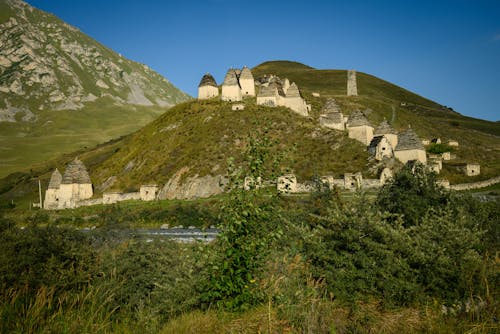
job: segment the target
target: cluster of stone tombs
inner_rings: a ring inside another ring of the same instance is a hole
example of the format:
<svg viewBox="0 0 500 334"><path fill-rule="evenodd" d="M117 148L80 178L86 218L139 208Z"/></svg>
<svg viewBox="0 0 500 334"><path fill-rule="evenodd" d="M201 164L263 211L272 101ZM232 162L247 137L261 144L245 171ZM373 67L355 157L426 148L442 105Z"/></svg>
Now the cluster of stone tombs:
<svg viewBox="0 0 500 334"><path fill-rule="evenodd" d="M256 104L274 107L277 106L284 106L303 116L307 116L311 108L302 97L298 86L294 83L290 83L287 78L283 79L273 76L265 76L262 81L255 81L252 73L248 67L244 66L241 70L232 68L228 70L223 82L221 92L221 100L225 101L234 102L242 101L243 97L256 97ZM198 99L202 100L214 98L219 96L219 88L213 76L207 73L202 78L198 87ZM233 110L241 110L245 106L239 103ZM260 87L256 96L256 85Z"/></svg>
<svg viewBox="0 0 500 334"><path fill-rule="evenodd" d="M76 158L68 164L62 176L57 167L52 174L50 179L48 188L45 193L45 199L43 205L44 209L53 210L59 209L74 208L84 206L102 204L110 204L126 200L135 200L150 201L155 200L158 190L158 185L142 185L139 192L127 193L114 192L104 193L102 198L92 199L93 195L93 186L89 175L82 161Z"/></svg>

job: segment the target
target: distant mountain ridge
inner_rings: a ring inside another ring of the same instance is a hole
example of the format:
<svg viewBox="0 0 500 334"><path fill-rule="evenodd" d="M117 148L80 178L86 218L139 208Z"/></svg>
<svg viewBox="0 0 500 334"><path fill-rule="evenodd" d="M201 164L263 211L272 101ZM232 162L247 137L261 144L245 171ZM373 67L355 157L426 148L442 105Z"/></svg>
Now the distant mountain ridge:
<svg viewBox="0 0 500 334"><path fill-rule="evenodd" d="M0 0L0 177L65 153L91 146L125 135L140 128L174 105L191 97L179 90L166 79L145 65L129 60L94 40L77 29L50 14L37 9L20 0Z"/></svg>
<svg viewBox="0 0 500 334"><path fill-rule="evenodd" d="M96 42L75 28L61 21L52 15L34 8L20 0L0 0L0 92L0 121L29 121L35 119L38 110L77 110L83 108L85 104L103 97L109 97L117 104L127 104L149 106L171 106L179 102L186 100L188 96L176 88L167 80L146 66L129 60Z"/></svg>

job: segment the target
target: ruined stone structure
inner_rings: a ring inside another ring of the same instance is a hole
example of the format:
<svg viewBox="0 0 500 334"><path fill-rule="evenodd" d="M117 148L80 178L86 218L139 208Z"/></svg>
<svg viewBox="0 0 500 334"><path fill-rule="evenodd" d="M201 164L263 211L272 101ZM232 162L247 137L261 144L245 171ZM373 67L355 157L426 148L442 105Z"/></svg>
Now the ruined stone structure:
<svg viewBox="0 0 500 334"><path fill-rule="evenodd" d="M375 136L380 136L382 135L386 137L389 141L393 149L397 146L398 140L398 136L396 131L390 126L388 122L384 119L375 130L374 133Z"/></svg>
<svg viewBox="0 0 500 334"><path fill-rule="evenodd" d="M358 94L357 90L357 86L356 71L354 70L348 70L347 73L347 96L357 96Z"/></svg>
<svg viewBox="0 0 500 334"><path fill-rule="evenodd" d="M272 83L267 86L263 86L261 87L257 96L257 105L262 105L274 107L276 106L283 105L284 101L285 95L282 89L276 83Z"/></svg>
<svg viewBox="0 0 500 334"><path fill-rule="evenodd" d="M389 158L393 157L393 147L388 139L385 135L374 136L368 147L368 151L376 160L381 161L384 157Z"/></svg>
<svg viewBox="0 0 500 334"><path fill-rule="evenodd" d="M442 160L439 158L429 158L427 162L429 170L434 172L437 174L439 174L441 172L442 168Z"/></svg>
<svg viewBox="0 0 500 334"><path fill-rule="evenodd" d="M285 84L285 88L278 80L273 80L276 78L271 78L270 81L261 85L257 98L257 105L262 105L275 107L276 106L284 106L303 116L307 116L310 109L310 105L307 105L305 101L302 97L299 88L294 82L290 86L287 79L280 81Z"/></svg>
<svg viewBox="0 0 500 334"><path fill-rule="evenodd" d="M295 175L293 174L288 174L278 177L277 182L277 190L282 193L296 193L297 191L297 180Z"/></svg>
<svg viewBox="0 0 500 334"><path fill-rule="evenodd" d="M308 107L305 101L302 97L298 88L294 81L286 91L285 96L285 106L291 109L297 113L303 116L308 116L308 111L310 107Z"/></svg>
<svg viewBox="0 0 500 334"><path fill-rule="evenodd" d="M409 127L407 130L399 134L398 139L398 143L394 151L395 157L403 163L407 163L408 161L415 160L420 162L426 164L427 160L426 153L425 149L421 141L415 132Z"/></svg>
<svg viewBox="0 0 500 334"><path fill-rule="evenodd" d="M234 111L244 110L245 109L245 105L242 103L236 103L231 106L231 109Z"/></svg>
<svg viewBox="0 0 500 334"><path fill-rule="evenodd" d="M57 209L58 203L58 191L62 180L62 176L58 170L57 167L52 174L50 179L48 188L45 194L44 209Z"/></svg>
<svg viewBox="0 0 500 334"><path fill-rule="evenodd" d="M347 122L347 126L348 134L349 138L355 139L359 141L365 145L368 145L371 141L373 137L373 127L369 123L366 117L363 112L359 111L353 111L349 117Z"/></svg>
<svg viewBox="0 0 500 334"><path fill-rule="evenodd" d="M344 185L345 189L350 190L360 189L362 185L363 180L362 175L359 171L358 173L348 173L344 174Z"/></svg>
<svg viewBox="0 0 500 334"><path fill-rule="evenodd" d="M139 193L140 193L140 200L145 201L151 201L156 200L159 189L158 185L154 184L150 185L141 185Z"/></svg>
<svg viewBox="0 0 500 334"><path fill-rule="evenodd" d="M242 101L242 95L241 88L235 69L229 69L226 74L224 81L222 85L222 90L221 99L224 101Z"/></svg>
<svg viewBox="0 0 500 334"><path fill-rule="evenodd" d="M473 176L480 175L480 165L476 163L467 163L464 168L464 171L467 176Z"/></svg>
<svg viewBox="0 0 500 334"><path fill-rule="evenodd" d="M198 99L208 99L213 98L219 96L219 89L215 80L211 74L207 73L202 78L198 87Z"/></svg>
<svg viewBox="0 0 500 334"><path fill-rule="evenodd" d="M45 209L55 209L74 208L78 206L78 202L84 200L91 198L93 195L93 190L91 181L88 173L83 163L77 158L69 163L63 176L61 178L61 175L57 169L53 172L48 188L45 195Z"/></svg>
<svg viewBox="0 0 500 334"><path fill-rule="evenodd" d="M321 111L321 114L319 118L319 123L323 126L329 128L338 130L343 131L345 130L345 121L344 117L334 99L328 99Z"/></svg>
<svg viewBox="0 0 500 334"><path fill-rule="evenodd" d="M239 76L239 83L241 88L242 96L255 96L255 83L254 78L249 68L245 66L244 66Z"/></svg>
<svg viewBox="0 0 500 334"><path fill-rule="evenodd" d="M138 192L129 193L113 192L107 192L103 194L102 203L105 204L114 204L118 202L130 200L139 200L140 198L140 193Z"/></svg>

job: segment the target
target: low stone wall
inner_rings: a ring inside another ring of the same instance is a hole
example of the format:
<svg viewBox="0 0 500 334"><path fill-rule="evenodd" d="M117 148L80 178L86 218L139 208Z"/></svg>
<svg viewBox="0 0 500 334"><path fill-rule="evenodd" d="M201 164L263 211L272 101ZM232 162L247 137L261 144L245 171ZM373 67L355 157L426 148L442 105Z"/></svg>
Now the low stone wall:
<svg viewBox="0 0 500 334"><path fill-rule="evenodd" d="M89 199L78 201L76 203L76 207L89 206L103 204L103 199L101 198L97 198L95 199Z"/></svg>
<svg viewBox="0 0 500 334"><path fill-rule="evenodd" d="M453 190L459 190L457 191L465 190L469 190L482 188L490 186L497 183L500 183L500 176L497 176L497 177L490 179L482 181L470 183L452 185L449 187Z"/></svg>
<svg viewBox="0 0 500 334"><path fill-rule="evenodd" d="M141 199L140 194L140 192L135 192L131 193L105 193L103 194L102 203L105 204L111 204L123 201L130 200L139 200Z"/></svg>

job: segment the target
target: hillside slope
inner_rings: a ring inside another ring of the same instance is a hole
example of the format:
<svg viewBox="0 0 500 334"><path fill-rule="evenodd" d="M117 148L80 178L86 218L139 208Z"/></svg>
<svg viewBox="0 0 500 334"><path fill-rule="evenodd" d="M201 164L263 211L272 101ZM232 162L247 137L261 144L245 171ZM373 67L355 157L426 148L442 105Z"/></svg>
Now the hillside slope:
<svg viewBox="0 0 500 334"><path fill-rule="evenodd" d="M234 157L237 164L242 163L249 137L260 138L264 136L272 140L271 158L280 157L280 172L294 171L300 182L309 180L316 175L333 175L340 178L346 172L362 172L365 177L374 177L380 167L374 161L370 160L365 146L347 137L347 133L320 127L318 120L321 108L328 97L334 97L346 115L357 109L365 110L372 124L377 125L385 118L391 121L396 130L403 130L409 125L423 138L456 139L461 145L455 152L458 161L476 161L481 163L482 175L472 178L463 176L452 170L443 172L453 183L473 181L499 175L500 167L500 149L499 124L465 117L442 106L375 77L359 73L358 88L359 96L345 97L346 71L336 70L315 70L300 64L281 62L269 62L254 68L254 76L272 73L282 77L288 77L299 85L304 97L313 107L309 117L299 116L288 108L257 106L253 98L245 99L245 110L233 111L230 103L216 99L183 103L174 107L154 121L133 134L88 150L83 150L63 156L28 173L18 173L0 181L0 199L21 197L30 192L35 193L36 180L40 176L45 187L54 167L64 170L66 164L77 155L88 168L97 193L114 190L125 191L137 190L141 184L155 183L162 186L182 170L181 181L189 177L225 175L228 157ZM322 96L313 98L312 93L318 90ZM284 67L289 72L280 72ZM405 106L400 105L404 97Z"/></svg>
<svg viewBox="0 0 500 334"><path fill-rule="evenodd" d="M0 144L1 176L58 154L101 142L137 129L170 107L189 98L160 75L145 65L134 62L123 57L52 15L39 10L19 0L0 0Z"/></svg>

